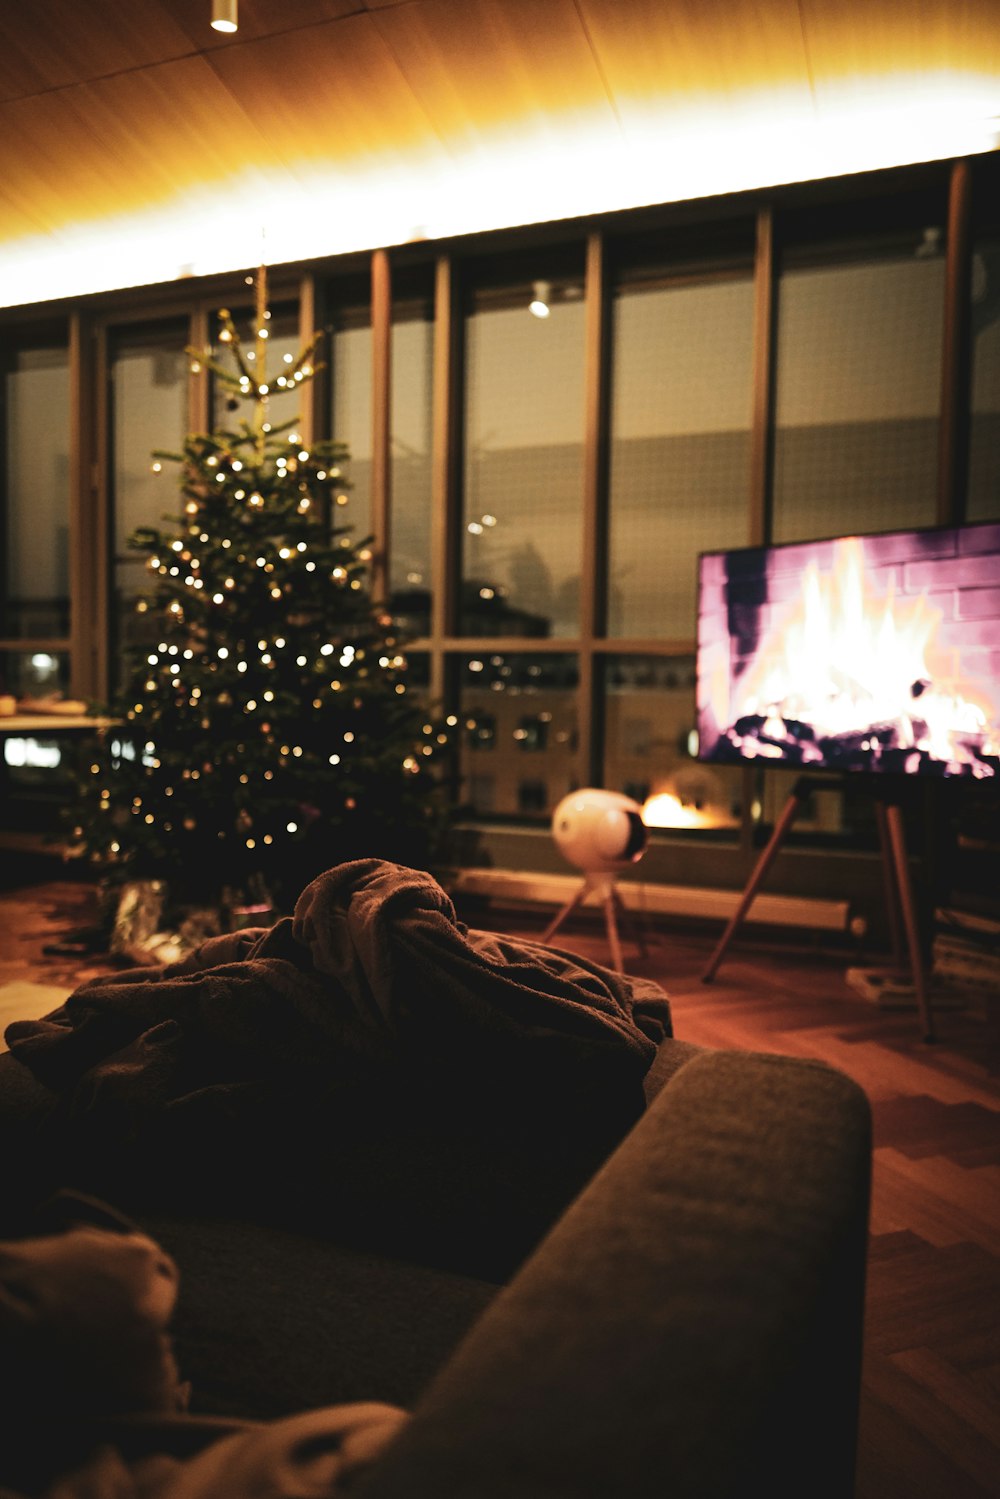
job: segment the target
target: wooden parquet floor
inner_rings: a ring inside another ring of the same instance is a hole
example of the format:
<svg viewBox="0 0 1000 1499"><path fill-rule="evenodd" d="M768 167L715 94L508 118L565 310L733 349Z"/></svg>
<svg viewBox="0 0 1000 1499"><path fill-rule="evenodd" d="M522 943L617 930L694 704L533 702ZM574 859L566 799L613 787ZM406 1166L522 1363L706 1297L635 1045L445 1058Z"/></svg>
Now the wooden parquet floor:
<svg viewBox="0 0 1000 1499"><path fill-rule="evenodd" d="M858 997L845 981L845 969L860 957L811 947L808 938L766 942L750 930L738 936L710 986L699 977L720 934L717 927L662 926L654 933L645 959L625 943L626 968L657 979L670 995L676 1036L697 1044L814 1057L839 1067L863 1086L872 1104L875 1149L857 1488L858 1499L984 1499L1000 1495L1000 993L987 1013L964 1010L934 1012L935 1043L924 1043L915 1013L883 1011ZM601 962L610 961L598 915L559 936L562 945ZM545 922L529 917L504 921L497 912L487 922L519 935L537 936ZM860 960L875 967L879 955L869 954Z"/></svg>
<svg viewBox="0 0 1000 1499"><path fill-rule="evenodd" d="M864 1087L872 1103L875 1137L873 1189L857 1499L995 1499L1000 1493L1000 994L987 1009L936 1011L934 1044L924 1043L914 1013L881 1011L857 996L844 980L847 963L877 962L877 955L826 951L807 937L767 940L751 927L739 935L710 987L699 976L719 934L714 925L698 930L666 922L649 933L645 958L625 942L626 968L659 980L671 997L676 1035L693 1043L819 1058L844 1070ZM98 957L47 956L41 949L92 920L95 895L86 884L63 881L0 890L0 985L22 980L71 988L109 965ZM545 925L546 912L463 910L469 923L536 939ZM559 944L606 964L610 960L597 914L586 912L560 932Z"/></svg>

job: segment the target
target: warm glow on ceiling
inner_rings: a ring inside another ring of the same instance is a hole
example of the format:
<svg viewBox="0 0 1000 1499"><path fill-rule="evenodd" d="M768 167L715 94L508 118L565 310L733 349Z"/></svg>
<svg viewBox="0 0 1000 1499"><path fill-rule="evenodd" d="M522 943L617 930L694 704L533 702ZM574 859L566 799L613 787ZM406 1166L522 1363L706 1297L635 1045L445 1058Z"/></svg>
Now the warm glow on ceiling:
<svg viewBox="0 0 1000 1499"><path fill-rule="evenodd" d="M592 214L990 151L998 146L1000 90L990 75L923 72L915 78L892 77L827 87L821 107L797 90L747 91L714 108L705 96L682 107L666 102L654 109L634 100L619 131L610 133L606 119L550 118L541 134L534 123L507 127L489 142L434 155L425 146L361 168L304 163L287 171L254 169L177 196L157 207L0 245L0 301L9 306L244 268L263 258L272 265L408 242Z"/></svg>

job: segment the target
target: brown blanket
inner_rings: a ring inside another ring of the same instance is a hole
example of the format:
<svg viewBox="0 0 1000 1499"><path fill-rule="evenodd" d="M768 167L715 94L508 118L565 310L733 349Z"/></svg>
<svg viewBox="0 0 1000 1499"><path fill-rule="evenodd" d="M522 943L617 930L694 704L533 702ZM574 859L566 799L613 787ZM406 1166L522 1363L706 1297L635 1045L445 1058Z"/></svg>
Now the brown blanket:
<svg viewBox="0 0 1000 1499"><path fill-rule="evenodd" d="M187 959L159 970L131 970L86 983L44 1020L12 1022L5 1034L11 1052L56 1092L74 1088L87 1076L87 1106L104 1106L99 1078L114 1079L113 1093L149 1088L156 1098L175 1097L182 1052L190 1065L195 1050L204 1072L203 1086L251 1073L340 1065L343 1052L375 1056L440 1047L485 1058L491 1045L506 1050L514 1040L528 1066L532 1045L574 1056L601 1054L612 1072L626 1071L641 1081L669 1027L669 1004L653 981L626 977L559 950L470 929L459 922L449 897L431 875L378 860L362 860L335 867L306 887L292 916L267 929L254 929L211 939Z"/></svg>
<svg viewBox="0 0 1000 1499"><path fill-rule="evenodd" d="M132 1147L132 1172L174 1169L188 1183L252 1168L253 1153L268 1152L283 1178L296 1158L290 1142L306 1139L354 1161L354 1182L360 1182L359 1149L374 1148L379 1191L402 1192L404 1175L440 1176L443 1139L463 1160L463 1179L472 1169L472 1145L489 1141L491 1157L523 1176L528 1143L558 1157L575 1138L589 1157L611 1148L642 1110L642 1081L661 1039L670 1033L669 1005L660 987L551 948L469 929L459 921L448 895L430 875L378 860L360 860L327 871L304 890L292 915L273 926L212 938L189 958L161 970L136 969L85 984L45 1020L13 1022L5 1033L12 1054L58 1097L67 1136L108 1158ZM425 1138L418 1160L402 1165L416 1136ZM71 1184L107 1191L100 1178Z"/></svg>

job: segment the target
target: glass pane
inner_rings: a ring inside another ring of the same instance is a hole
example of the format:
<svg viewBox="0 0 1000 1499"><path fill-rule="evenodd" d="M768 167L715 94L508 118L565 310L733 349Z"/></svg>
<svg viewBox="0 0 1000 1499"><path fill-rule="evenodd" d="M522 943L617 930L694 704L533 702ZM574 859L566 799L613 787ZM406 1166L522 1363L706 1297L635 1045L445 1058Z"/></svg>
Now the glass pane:
<svg viewBox="0 0 1000 1499"><path fill-rule="evenodd" d="M23 650L0 651L0 693L22 699L55 697L66 698L69 686L69 651L46 648L28 648ZM30 704L22 709L30 711Z"/></svg>
<svg viewBox="0 0 1000 1499"><path fill-rule="evenodd" d="M153 450L180 451L187 431L188 358L184 350L190 332L186 321L118 336L113 346L111 364L112 386L114 537L115 551L120 560L128 551L128 538L140 524L157 524L162 514L179 508L178 489L180 467L164 463L162 473L154 470Z"/></svg>
<svg viewBox="0 0 1000 1499"><path fill-rule="evenodd" d="M578 631L581 552L582 445L584 405L584 316L582 268L579 274L478 289L472 294L466 327L464 490L461 631L466 634L569 635Z"/></svg>
<svg viewBox="0 0 1000 1499"><path fill-rule="evenodd" d="M615 291L612 332L611 484L608 634L664 638L693 637L696 612L696 563L698 552L747 541L753 328L753 289L750 277L681 285L657 284L651 275L647 283L635 278Z"/></svg>
<svg viewBox="0 0 1000 1499"><path fill-rule="evenodd" d="M935 517L945 259L938 238L915 236L902 250L847 263L790 268L781 275L778 310L775 470L773 539L782 542L932 524Z"/></svg>
<svg viewBox="0 0 1000 1499"><path fill-rule="evenodd" d="M433 315L430 305L422 301L394 306L392 337L391 478L392 513L389 582L394 616L411 635L426 635L430 629L431 571L431 469L433 346Z"/></svg>
<svg viewBox="0 0 1000 1499"><path fill-rule="evenodd" d="M6 362L5 381L6 514L3 541L2 613L0 635L39 639L67 636L69 631L69 377L67 348L61 346L15 350Z"/></svg>
<svg viewBox="0 0 1000 1499"><path fill-rule="evenodd" d="M738 827L740 817L743 776L738 767L701 765L695 760L695 658L614 655L604 661L604 724L605 740L603 784L649 806L645 815L649 825L673 829L714 830Z"/></svg>
<svg viewBox="0 0 1000 1499"><path fill-rule="evenodd" d="M332 388L332 437L348 445L351 460L343 465L343 474L351 487L345 491L350 499L346 508L337 514L338 524L350 524L354 540L360 540L371 532L372 399L372 343L369 307L339 308L335 316L329 347Z"/></svg>
<svg viewBox="0 0 1000 1499"><path fill-rule="evenodd" d="M497 654L462 658L460 669L460 801L481 815L510 815L545 822L560 799L579 784L577 707L578 665L576 656Z"/></svg>
<svg viewBox="0 0 1000 1499"><path fill-rule="evenodd" d="M1000 519L1000 238L981 239L975 246L972 273L972 332L973 342L971 438L967 519L976 521Z"/></svg>
<svg viewBox="0 0 1000 1499"><path fill-rule="evenodd" d="M139 525L159 525L163 517L179 513L181 466L165 461L159 470L154 468L154 450L180 451L187 433L189 359L185 352L190 332L186 319L118 334L111 350L112 493L115 564L114 575L114 618L116 631L111 659L120 666L120 652L146 641L134 603L145 582L144 557L128 549L128 538Z"/></svg>
<svg viewBox="0 0 1000 1499"><path fill-rule="evenodd" d="M412 694L416 701L430 708L430 695L431 663L429 654L425 652L408 650L405 652L407 663L406 683L408 692Z"/></svg>
<svg viewBox="0 0 1000 1499"><path fill-rule="evenodd" d="M0 736L0 828L37 834L41 832L65 833L62 817L67 803L75 794L74 783L80 772L87 750L87 738L78 732L59 731L56 719L52 715L52 728L34 726Z"/></svg>

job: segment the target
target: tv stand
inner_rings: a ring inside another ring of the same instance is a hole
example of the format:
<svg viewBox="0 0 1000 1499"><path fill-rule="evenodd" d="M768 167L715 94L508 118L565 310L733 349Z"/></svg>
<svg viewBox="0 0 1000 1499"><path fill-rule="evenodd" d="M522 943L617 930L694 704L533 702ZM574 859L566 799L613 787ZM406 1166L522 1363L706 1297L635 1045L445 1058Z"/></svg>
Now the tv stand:
<svg viewBox="0 0 1000 1499"><path fill-rule="evenodd" d="M875 806L880 842L886 903L894 961L898 968L903 966L902 938L904 934L918 1012L927 1043L934 1039L925 968L922 954L900 806L890 787L877 786L875 790ZM704 984L712 981L730 944L746 915L801 806L813 790L840 788L841 782L805 776L797 779L771 835L748 880L738 905L701 976Z"/></svg>

